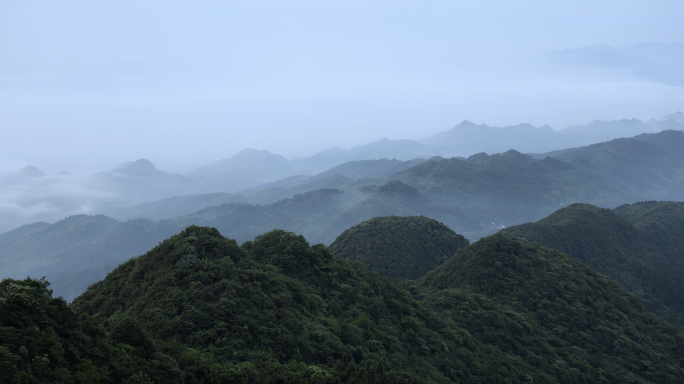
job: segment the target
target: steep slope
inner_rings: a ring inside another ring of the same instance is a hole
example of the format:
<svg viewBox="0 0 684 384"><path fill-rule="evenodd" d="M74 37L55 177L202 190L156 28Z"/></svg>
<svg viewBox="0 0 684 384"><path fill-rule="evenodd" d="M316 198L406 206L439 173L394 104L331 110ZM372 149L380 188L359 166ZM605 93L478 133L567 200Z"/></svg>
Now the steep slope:
<svg viewBox="0 0 684 384"><path fill-rule="evenodd" d="M522 358L535 366L539 376L533 382L658 382L681 382L684 365L684 334L646 310L636 295L627 292L609 278L555 250L522 240L495 235L483 239L461 250L450 260L419 280L419 289L426 299L474 337L505 352Z"/></svg>
<svg viewBox="0 0 684 384"><path fill-rule="evenodd" d="M412 216L402 217L391 216L387 217L377 217L357 225L345 231L330 245L329 249L336 257L364 263L372 270L384 276L396 279L417 279L452 257L457 250L470 244L466 239L438 221L424 217Z"/></svg>
<svg viewBox="0 0 684 384"><path fill-rule="evenodd" d="M647 308L678 327L684 330L684 251L684 241L681 235L684 225L684 203L660 202L648 202L622 206L612 211L585 204L574 204L558 211L543 220L507 228L501 231L502 235L520 237L559 250L599 271L609 275L626 289L641 296Z"/></svg>

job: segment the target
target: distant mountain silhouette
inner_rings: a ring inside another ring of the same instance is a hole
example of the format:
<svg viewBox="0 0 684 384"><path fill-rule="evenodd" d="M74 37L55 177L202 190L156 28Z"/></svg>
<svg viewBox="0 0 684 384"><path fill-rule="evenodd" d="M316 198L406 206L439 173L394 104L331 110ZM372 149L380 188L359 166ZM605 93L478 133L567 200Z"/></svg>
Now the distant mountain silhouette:
<svg viewBox="0 0 684 384"><path fill-rule="evenodd" d="M273 154L265 150L259 150L247 148L232 156L198 168L189 173L188 176L195 178L205 177L222 185L226 191L237 191L251 188L263 183L277 180L297 174L297 168L282 156L277 154Z"/></svg>
<svg viewBox="0 0 684 384"><path fill-rule="evenodd" d="M522 124L506 127L490 127L484 124L478 125L466 120L446 132L440 132L421 140L422 143L433 145L440 145L448 147L456 154L463 156L468 156L478 152L501 153L511 149L515 149L521 152L543 152L551 149L567 147L563 137L547 125L538 128L528 124Z"/></svg>
<svg viewBox="0 0 684 384"><path fill-rule="evenodd" d="M84 180L86 187L116 196L120 198L131 199L146 201L180 195L203 193L220 190L220 186L210 181L193 179L179 174L172 174L159 170L148 160L139 158L139 160L122 164L108 172L99 172L89 176Z"/></svg>
<svg viewBox="0 0 684 384"><path fill-rule="evenodd" d="M39 177L46 176L47 174L41 170L34 166L29 165L20 171L20 175L23 177Z"/></svg>
<svg viewBox="0 0 684 384"><path fill-rule="evenodd" d="M146 159L140 159L136 161L124 163L113 169L110 171L113 173L124 175L132 177L162 177L168 175L166 172L159 170L155 167L153 163Z"/></svg>
<svg viewBox="0 0 684 384"><path fill-rule="evenodd" d="M586 125L570 126L558 132L568 137L571 141L572 145L588 145L596 143L624 137L632 137L644 133L654 133L653 127L636 119L624 120L604 121L596 120Z"/></svg>

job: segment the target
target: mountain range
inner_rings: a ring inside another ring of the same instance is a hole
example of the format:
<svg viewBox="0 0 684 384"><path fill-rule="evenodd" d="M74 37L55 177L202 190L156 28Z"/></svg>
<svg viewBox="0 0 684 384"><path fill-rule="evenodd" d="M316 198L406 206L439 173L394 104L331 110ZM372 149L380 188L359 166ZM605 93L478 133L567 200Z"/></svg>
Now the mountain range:
<svg viewBox="0 0 684 384"><path fill-rule="evenodd" d="M513 151L493 155L477 154L467 158L433 158L383 178L361 178L355 180L339 174L290 188L273 187L243 195L211 194L180 197L145 205L138 213L163 216L163 220L138 219L121 222L102 216L76 215L53 224L37 223L0 234L0 269L4 275L14 277L47 275L53 281L56 291L71 299L106 272L105 266L112 266L139 254L154 244L192 224L211 226L242 243L272 229L282 229L303 234L312 243L330 244L347 229L364 221L379 216L425 216L438 221L472 241L497 231L503 227L542 219L560 208L579 202L610 208L645 200L684 200L684 131L664 131L656 134L645 134L630 138L532 156ZM377 161L368 163L371 169L377 165L403 166L401 162ZM75 279L82 285L62 284L83 270L83 278Z"/></svg>
<svg viewBox="0 0 684 384"><path fill-rule="evenodd" d="M324 245L310 245L302 236L280 230L264 233L240 246L213 228L190 226L139 256L120 265L69 305L61 298L53 298L48 281L4 279L0 284L0 313L12 312L13 316L0 316L0 364L4 381L163 383L214 383L237 382L284 383L483 383L502 382L589 383L594 382L679 383L684 375L684 334L645 309L638 296L626 291L608 277L549 247L497 234L462 247L446 261L417 280L398 283L367 269L363 263L335 258ZM431 243L433 221L414 221L417 230L402 233L408 245ZM358 227L360 240L392 234L392 225ZM348 242L337 250L350 255L359 244Z"/></svg>
<svg viewBox="0 0 684 384"><path fill-rule="evenodd" d="M383 139L346 150L335 146L311 156L289 160L263 150L246 149L233 156L198 168L186 175L171 174L158 169L148 160L142 159L120 165L109 171L99 172L86 177L76 177L63 172L51 176L33 166L17 172L0 175L3 188L0 192L0 233L22 225L40 221L54 222L73 214L104 214L122 220L132 217L169 218L173 216L153 212L154 208L135 206L173 197L181 198L186 195L213 194L212 203L240 201L263 204L276 201L269 197L283 195L273 188L291 188L310 183L337 173L352 179L367 178L381 178L433 157L469 156L481 152L493 154L502 153L512 148L523 153L541 153L649 132L684 129L684 119L681 111L642 123L637 120L596 121L584 126L569 127L560 131L555 131L547 126L537 128L527 124L501 128L475 124L465 121L448 131L435 134L420 141ZM236 193L248 196L245 200L231 194L219 199L217 193ZM191 213L191 209L208 207L190 204L183 213ZM268 189L264 194L256 193Z"/></svg>

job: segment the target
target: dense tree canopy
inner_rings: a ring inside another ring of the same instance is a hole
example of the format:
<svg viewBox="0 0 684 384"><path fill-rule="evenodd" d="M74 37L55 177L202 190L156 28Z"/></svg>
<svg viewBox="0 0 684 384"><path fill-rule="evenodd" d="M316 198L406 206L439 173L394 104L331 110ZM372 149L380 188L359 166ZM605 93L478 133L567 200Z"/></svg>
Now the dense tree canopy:
<svg viewBox="0 0 684 384"><path fill-rule="evenodd" d="M357 225L343 232L330 246L331 252L337 257L364 263L372 270L382 275L395 279L417 279L452 257L457 250L468 245L469 241L441 223L426 217L418 216L411 216L403 217L390 216L374 218Z"/></svg>
<svg viewBox="0 0 684 384"><path fill-rule="evenodd" d="M613 210L605 209L586 204L575 204L561 210L540 221L507 228L500 233L506 236L518 236L561 251L597 270L609 275L626 289L641 296L647 308L678 327L684 330L684 235L684 203L650 201L621 206Z"/></svg>

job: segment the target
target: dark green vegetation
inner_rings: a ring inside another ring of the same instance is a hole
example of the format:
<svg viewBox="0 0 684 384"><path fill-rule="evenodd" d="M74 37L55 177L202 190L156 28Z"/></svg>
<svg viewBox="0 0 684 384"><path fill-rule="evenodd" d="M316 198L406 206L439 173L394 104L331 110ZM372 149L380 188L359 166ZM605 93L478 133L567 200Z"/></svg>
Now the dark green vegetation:
<svg viewBox="0 0 684 384"><path fill-rule="evenodd" d="M523 241L496 235L459 250L453 258L415 283L400 286L357 263L333 257L324 245L311 246L300 236L277 229L240 246L235 241L224 238L215 229L192 226L141 256L124 263L67 307L63 300L51 298L42 281L3 281L1 287L29 286L33 289L0 289L1 305L3 368L15 375L34 375L43 381L60 382L58 377L40 377L47 368L64 376L61 382L99 382L214 383L451 383L540 383L680 383L684 374L684 335L646 310L635 295L629 294L608 278L553 250ZM22 316L3 316L10 311Z"/></svg>
<svg viewBox="0 0 684 384"><path fill-rule="evenodd" d="M636 295L628 293L606 275L601 274L555 250L519 239L506 238L498 234L479 241L459 251L452 259L428 274L418 282L428 303L442 314L468 330L471 336L490 346L495 346L510 359L519 358L535 372L534 382L607 382L612 383L663 382L681 382L684 363L684 334L646 310ZM510 372L497 367L498 372Z"/></svg>
<svg viewBox="0 0 684 384"><path fill-rule="evenodd" d="M504 235L521 237L549 247L556 248L596 270L608 274L626 289L641 296L647 308L684 331L684 203L650 201L621 206L613 210L604 209L585 204L575 204L563 209L540 221L508 228L500 232Z"/></svg>
<svg viewBox="0 0 684 384"><path fill-rule="evenodd" d="M62 298L53 298L46 281L29 279L23 280L4 279L0 284L0 383L151 383L148 377L154 377L158 383L179 382L183 374L171 357L160 352L138 322L130 318L122 318L106 330L100 322L84 313L75 314Z"/></svg>
<svg viewBox="0 0 684 384"><path fill-rule="evenodd" d="M377 217L357 225L345 231L330 245L329 249L336 257L364 263L370 269L384 276L394 279L417 279L452 257L456 251L468 245L469 241L441 223L426 217L411 216L403 217L391 216L387 217Z"/></svg>

